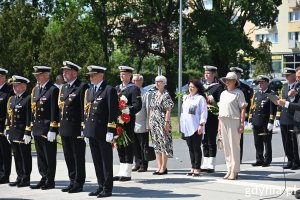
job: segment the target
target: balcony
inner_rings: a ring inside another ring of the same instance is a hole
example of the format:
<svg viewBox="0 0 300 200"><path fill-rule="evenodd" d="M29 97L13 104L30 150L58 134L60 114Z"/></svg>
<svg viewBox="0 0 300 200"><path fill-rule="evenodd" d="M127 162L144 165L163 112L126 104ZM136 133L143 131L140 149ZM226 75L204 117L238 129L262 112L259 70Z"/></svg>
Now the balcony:
<svg viewBox="0 0 300 200"><path fill-rule="evenodd" d="M288 0L289 6L289 8L300 8L300 0Z"/></svg>
<svg viewBox="0 0 300 200"><path fill-rule="evenodd" d="M300 41L293 40L289 40L288 44L288 48L291 49L300 49Z"/></svg>

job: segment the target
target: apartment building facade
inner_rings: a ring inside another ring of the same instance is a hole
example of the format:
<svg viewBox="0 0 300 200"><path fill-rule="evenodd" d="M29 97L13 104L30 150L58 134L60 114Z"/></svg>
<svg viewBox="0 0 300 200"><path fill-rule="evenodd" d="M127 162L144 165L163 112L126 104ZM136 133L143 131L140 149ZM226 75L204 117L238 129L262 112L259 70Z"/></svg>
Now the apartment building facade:
<svg viewBox="0 0 300 200"><path fill-rule="evenodd" d="M257 48L261 40L269 40L272 44L271 50L272 54L272 66L275 76L279 76L284 68L287 67L295 68L300 66L300 0L283 0L281 5L278 7L279 13L276 23L277 24L270 28L261 28L259 29L251 23L247 23L244 28L245 33L249 34L249 38L253 41L253 47Z"/></svg>

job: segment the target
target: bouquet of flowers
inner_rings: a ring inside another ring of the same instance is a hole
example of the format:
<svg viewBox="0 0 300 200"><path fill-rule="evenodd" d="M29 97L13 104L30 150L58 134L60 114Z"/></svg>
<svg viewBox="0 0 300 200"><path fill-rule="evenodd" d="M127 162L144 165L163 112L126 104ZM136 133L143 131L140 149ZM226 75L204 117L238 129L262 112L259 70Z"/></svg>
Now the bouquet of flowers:
<svg viewBox="0 0 300 200"><path fill-rule="evenodd" d="M206 100L208 107L208 111L215 115L218 115L219 113L219 107L213 96L214 95L212 95L208 92L206 92Z"/></svg>
<svg viewBox="0 0 300 200"><path fill-rule="evenodd" d="M120 114L118 117L117 122L117 129L116 127L117 134L114 138L114 143L118 146L126 146L129 144L130 140L130 139L126 133L124 126L126 123L130 122L130 114L129 116L130 111L127 105L128 99L123 95L122 95L119 100L119 104Z"/></svg>

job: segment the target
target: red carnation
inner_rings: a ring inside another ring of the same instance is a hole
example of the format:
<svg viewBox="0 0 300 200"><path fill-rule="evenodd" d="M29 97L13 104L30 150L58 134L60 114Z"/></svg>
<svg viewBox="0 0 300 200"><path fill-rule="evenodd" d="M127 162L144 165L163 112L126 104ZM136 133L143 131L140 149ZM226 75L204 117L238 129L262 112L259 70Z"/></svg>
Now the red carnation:
<svg viewBox="0 0 300 200"><path fill-rule="evenodd" d="M126 102L124 100L120 100L119 103L119 107L120 109L124 109L126 106Z"/></svg>
<svg viewBox="0 0 300 200"><path fill-rule="evenodd" d="M211 100L207 97L206 96L206 101L208 105L211 105Z"/></svg>
<svg viewBox="0 0 300 200"><path fill-rule="evenodd" d="M120 136L123 132L123 131L122 127L118 126L116 130L117 130L117 134Z"/></svg>
<svg viewBox="0 0 300 200"><path fill-rule="evenodd" d="M121 116L121 120L125 122L126 123L130 121L130 115L125 113L122 113Z"/></svg>

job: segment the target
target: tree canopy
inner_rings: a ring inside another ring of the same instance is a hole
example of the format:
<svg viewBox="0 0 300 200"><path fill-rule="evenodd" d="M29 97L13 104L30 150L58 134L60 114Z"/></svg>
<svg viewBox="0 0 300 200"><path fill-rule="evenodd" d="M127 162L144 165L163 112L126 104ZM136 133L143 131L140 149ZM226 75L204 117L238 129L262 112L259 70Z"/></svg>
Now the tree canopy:
<svg viewBox="0 0 300 200"><path fill-rule="evenodd" d="M112 85L118 84L116 65L128 65L136 68L137 72L147 75L146 84L150 84L157 74L157 69L160 65L168 80L168 88L173 96L177 84L178 54L179 0L162 0L158 1L132 0L47 0L43 1L33 0L5 0L0 2L0 66L8 69L11 74L22 74L32 79L32 65L47 65L53 67L53 76L61 73L60 69L63 60L70 60L84 67L83 74L86 66L91 64L102 65L108 68L106 77ZM224 76L228 70L229 65L236 65L242 62L238 53L241 49L246 56L258 57L260 50L252 48L251 43L243 29L246 22L250 21L258 27L267 27L273 25L278 14L277 7L281 4L281 0L213 0L213 10L206 10L203 5L203 1L188 0L184 4L183 27L183 63L184 83L192 76L202 76L203 71L202 66L208 64L217 66L220 76Z"/></svg>

